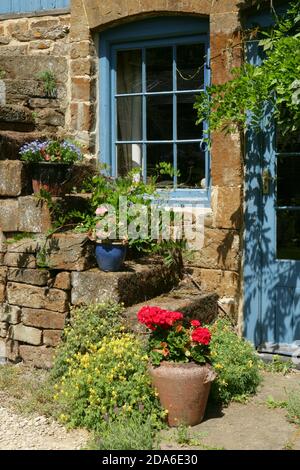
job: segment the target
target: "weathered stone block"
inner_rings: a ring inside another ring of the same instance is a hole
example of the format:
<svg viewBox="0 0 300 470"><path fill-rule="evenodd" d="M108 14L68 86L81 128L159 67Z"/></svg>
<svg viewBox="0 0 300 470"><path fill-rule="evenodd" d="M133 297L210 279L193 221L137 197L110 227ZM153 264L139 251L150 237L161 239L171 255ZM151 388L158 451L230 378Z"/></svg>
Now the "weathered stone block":
<svg viewBox="0 0 300 470"><path fill-rule="evenodd" d="M193 252L193 258L189 263L189 265L199 267L232 270L237 271L239 267L240 252L239 251L239 236L238 232L226 230L212 229L206 227L204 234L204 244L200 251Z"/></svg>
<svg viewBox="0 0 300 470"><path fill-rule="evenodd" d="M193 277L200 285L203 291L210 292L216 292L219 296L236 297L238 290L238 281L239 275L237 272L229 271L225 271L213 269L209 269L193 268Z"/></svg>
<svg viewBox="0 0 300 470"><path fill-rule="evenodd" d="M4 322L0 322L0 337L2 338L6 338L8 333L9 325L8 323ZM1 353L0 355L1 357Z"/></svg>
<svg viewBox="0 0 300 470"><path fill-rule="evenodd" d="M19 203L18 226L18 230L21 231L33 233L44 233L52 227L51 220L51 216L46 202L42 201L38 201L34 196L27 196L18 198Z"/></svg>
<svg viewBox="0 0 300 470"><path fill-rule="evenodd" d="M39 125L60 126L64 126L65 122L65 118L64 113L65 112L53 109L41 109L43 110L39 110L38 115L36 119L36 123Z"/></svg>
<svg viewBox="0 0 300 470"><path fill-rule="evenodd" d="M211 202L213 213L213 226L220 228L238 229L241 227L242 217L242 201L241 186L237 187L213 187L212 190Z"/></svg>
<svg viewBox="0 0 300 470"><path fill-rule="evenodd" d="M13 105L5 105L0 107L0 120L1 128L4 129L18 130L30 131L34 130L34 120L31 111L24 107L15 104ZM1 56L0 61L1 63Z"/></svg>
<svg viewBox="0 0 300 470"><path fill-rule="evenodd" d="M9 268L7 277L9 281L34 285L41 286L46 286L50 277L49 271L42 269L19 269Z"/></svg>
<svg viewBox="0 0 300 470"><path fill-rule="evenodd" d="M19 350L19 345L18 341L7 339L6 342L6 356L9 361L15 362L19 360L20 359Z"/></svg>
<svg viewBox="0 0 300 470"><path fill-rule="evenodd" d="M6 288L5 283L1 282L0 283L0 303L5 301Z"/></svg>
<svg viewBox="0 0 300 470"><path fill-rule="evenodd" d="M61 339L62 331L60 330L44 330L43 333L43 342L46 346L50 346L54 347L58 345Z"/></svg>
<svg viewBox="0 0 300 470"><path fill-rule="evenodd" d="M4 259L4 263L6 266L22 268L35 268L36 266L36 259L34 255L33 254L25 253L9 253L9 252L5 254Z"/></svg>
<svg viewBox="0 0 300 470"><path fill-rule="evenodd" d="M62 273L58 273L56 277L54 282L53 287L58 289L67 290L71 289L71 276L69 272L60 272Z"/></svg>
<svg viewBox="0 0 300 470"><path fill-rule="evenodd" d="M40 345L41 343L42 335L42 331L36 328L28 327L22 324L18 324L10 327L9 332L9 338L15 340L26 343L34 345Z"/></svg>
<svg viewBox="0 0 300 470"><path fill-rule="evenodd" d="M7 297L10 304L33 308L39 309L43 309L61 312L67 311L67 294L63 291L56 289L48 289L43 287L39 287L16 283L7 283Z"/></svg>
<svg viewBox="0 0 300 470"><path fill-rule="evenodd" d="M22 308L22 322L27 326L31 326L39 328L44 328L48 329L61 330L65 327L65 314L48 310L40 309L26 308Z"/></svg>
<svg viewBox="0 0 300 470"><path fill-rule="evenodd" d="M19 350L20 356L26 365L27 364L32 365L38 368L47 368L45 369L51 368L53 364L53 360L55 352L54 348L43 346L34 346L20 345Z"/></svg>
<svg viewBox="0 0 300 470"><path fill-rule="evenodd" d="M85 77L73 77L72 80L72 100L86 101L90 101L91 97L91 81L89 78Z"/></svg>
<svg viewBox="0 0 300 470"><path fill-rule="evenodd" d="M214 131L212 139L212 153L218 157L213 160L211 171L212 173L212 181L214 186L239 186L242 182L242 169L241 146L240 138L238 134L234 134L224 135L224 133Z"/></svg>
<svg viewBox="0 0 300 470"><path fill-rule="evenodd" d="M23 163L19 161L3 160L5 161L0 161L0 196L19 196L22 192L28 188L28 181L26 178L26 171L25 167Z"/></svg>
<svg viewBox="0 0 300 470"><path fill-rule="evenodd" d="M34 254L41 249L45 241L45 239L41 237L37 238L22 238L22 239L18 241L10 242L7 246L7 251L11 253L19 253Z"/></svg>
<svg viewBox="0 0 300 470"><path fill-rule="evenodd" d="M7 278L7 272L8 268L5 266L1 266L0 269L0 282L1 282L5 283Z"/></svg>
<svg viewBox="0 0 300 470"><path fill-rule="evenodd" d="M13 232L18 231L18 208L19 208L17 199L0 199L0 229L4 232Z"/></svg>
<svg viewBox="0 0 300 470"><path fill-rule="evenodd" d="M4 234L0 230L0 252L2 253L6 252L7 248L6 238Z"/></svg>
<svg viewBox="0 0 300 470"><path fill-rule="evenodd" d="M46 253L45 264L51 269L56 269L76 271L80 271L85 270L96 265L94 253L94 245L85 235L70 233L66 233L64 234L55 234L50 238L48 240L46 246Z"/></svg>
<svg viewBox="0 0 300 470"><path fill-rule="evenodd" d="M9 43L11 39L9 37L5 36L2 36L1 34L0 39L0 45L5 45L9 44Z"/></svg>
<svg viewBox="0 0 300 470"><path fill-rule="evenodd" d="M17 306L15 306L7 304L4 304L0 305L0 321L2 322L6 322L10 324L18 324L21 320L21 309Z"/></svg>
<svg viewBox="0 0 300 470"><path fill-rule="evenodd" d="M202 294L194 288L192 289L181 287L180 288L146 302L140 303L126 309L124 313L127 325L134 331L139 332L144 332L147 330L137 321L137 314L141 307L148 305L154 305L164 309L181 312L186 320L196 319L204 323L209 323L216 319L218 312L218 295L209 293Z"/></svg>
<svg viewBox="0 0 300 470"><path fill-rule="evenodd" d="M112 300L118 302L122 302L127 306L153 297L169 290L179 281L175 273L164 265L159 263L151 265L151 260L148 260L149 265L130 262L126 263L130 271L124 272L104 273L98 269L94 269L83 272L72 272L71 277L72 288L71 295L71 303L74 305L87 304Z"/></svg>
<svg viewBox="0 0 300 470"><path fill-rule="evenodd" d="M45 55L31 55L25 56L23 55L19 57L0 57L0 66L6 73L5 79L17 79L22 76L22 80L31 80L44 70L49 70L49 66L50 64L51 69L59 79L59 82L64 83L67 81L68 75L67 59L63 57L51 57L51 63L49 64L49 58ZM35 39L43 39L41 36ZM36 96L33 93L32 96Z"/></svg>

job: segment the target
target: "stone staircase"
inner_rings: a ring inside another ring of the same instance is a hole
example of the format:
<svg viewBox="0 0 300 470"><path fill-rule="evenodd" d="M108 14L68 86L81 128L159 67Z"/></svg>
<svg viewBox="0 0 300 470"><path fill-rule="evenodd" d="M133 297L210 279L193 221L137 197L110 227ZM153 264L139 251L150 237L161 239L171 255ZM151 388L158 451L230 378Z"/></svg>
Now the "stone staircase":
<svg viewBox="0 0 300 470"><path fill-rule="evenodd" d="M135 316L141 305L148 304L181 311L188 317L198 318L204 322L212 321L217 315L217 295L202 293L186 280L182 281L180 274L173 268L167 267L160 258L156 257L127 261L122 271L115 273L104 273L97 268L93 244L86 235L70 233L57 233L48 238L44 235L51 227L51 213L46 202L37 199L32 193L29 174L26 166L18 158L17 151L21 143L22 133L11 135L8 131L0 135L0 358L16 362L20 360L38 367L51 367L55 348L60 340L63 329L72 307L110 300L123 303L126 308L126 315L130 328L136 332L140 331ZM69 195L61 200L67 208L76 207L85 203L85 198L79 195ZM88 164L85 170L80 169L80 179L83 171L92 171ZM5 147L9 158L3 158Z"/></svg>

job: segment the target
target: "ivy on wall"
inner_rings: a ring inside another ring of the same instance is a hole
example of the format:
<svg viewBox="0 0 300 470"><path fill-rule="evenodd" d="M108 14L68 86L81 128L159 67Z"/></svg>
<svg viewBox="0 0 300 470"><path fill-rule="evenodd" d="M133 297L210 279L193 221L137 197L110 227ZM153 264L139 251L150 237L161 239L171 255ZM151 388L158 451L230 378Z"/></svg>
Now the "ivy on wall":
<svg viewBox="0 0 300 470"><path fill-rule="evenodd" d="M242 66L232 70L233 78L224 84L208 87L205 94L199 95L195 104L199 123L205 120L209 120L209 130L222 130L228 132L238 129L243 130L247 125L255 126L259 123L263 115L266 102L271 102L274 110L274 118L283 135L296 133L300 129L300 0L292 0L287 12L284 16L275 19L275 26L269 31L253 31L248 35L248 39L256 39L264 50L265 58L260 66L255 66L245 62Z"/></svg>

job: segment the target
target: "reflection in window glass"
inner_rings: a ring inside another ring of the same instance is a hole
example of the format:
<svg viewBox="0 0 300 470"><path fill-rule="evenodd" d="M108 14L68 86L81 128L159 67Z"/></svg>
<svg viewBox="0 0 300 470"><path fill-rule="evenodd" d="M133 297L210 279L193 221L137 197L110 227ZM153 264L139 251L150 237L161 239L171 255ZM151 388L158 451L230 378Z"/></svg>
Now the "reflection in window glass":
<svg viewBox="0 0 300 470"><path fill-rule="evenodd" d="M173 99L172 95L159 95L157 96L147 96L147 140L172 140L173 136Z"/></svg>
<svg viewBox="0 0 300 470"><path fill-rule="evenodd" d="M202 130L201 126L196 125L197 113L193 106L195 102L195 94L178 94L177 97L177 136L178 140L199 139L202 137Z"/></svg>
<svg viewBox="0 0 300 470"><path fill-rule="evenodd" d="M157 48L152 48L146 49L146 86L147 92L169 91L173 90L172 63L172 47L159 47Z"/></svg>
<svg viewBox="0 0 300 470"><path fill-rule="evenodd" d="M192 143L190 144L179 144L177 147L177 167L180 173L178 177L178 188L200 188L205 186L205 154L201 152L199 143Z"/></svg>
<svg viewBox="0 0 300 470"><path fill-rule="evenodd" d="M133 140L141 140L142 136L142 100L141 96L130 96L126 97L117 97L117 116L118 136L118 140L124 141Z"/></svg>
<svg viewBox="0 0 300 470"><path fill-rule="evenodd" d="M277 210L277 258L281 259L300 260L300 211L296 210Z"/></svg>
<svg viewBox="0 0 300 470"><path fill-rule="evenodd" d="M300 206L300 183L299 185L300 177L300 155L296 156L278 156L277 165L277 206Z"/></svg>
<svg viewBox="0 0 300 470"><path fill-rule="evenodd" d="M142 62L141 49L136 49L138 50L120 51L117 52L117 94L126 93L137 93L142 91Z"/></svg>
<svg viewBox="0 0 300 470"><path fill-rule="evenodd" d="M148 144L147 147L147 176L149 177L155 175L155 171L156 165L162 162L167 162L173 165L173 144ZM162 175L158 177L158 187L169 187L173 185L173 178L167 175Z"/></svg>
<svg viewBox="0 0 300 470"><path fill-rule="evenodd" d="M205 48L203 44L189 44L187 45L183 45L177 46L177 90L189 90L204 89L204 75L205 53Z"/></svg>

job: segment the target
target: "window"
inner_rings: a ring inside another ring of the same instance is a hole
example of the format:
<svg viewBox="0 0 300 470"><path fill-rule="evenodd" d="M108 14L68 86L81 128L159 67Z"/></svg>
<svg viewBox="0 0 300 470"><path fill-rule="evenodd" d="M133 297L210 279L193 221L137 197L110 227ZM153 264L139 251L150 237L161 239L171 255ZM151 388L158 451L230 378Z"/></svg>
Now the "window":
<svg viewBox="0 0 300 470"><path fill-rule="evenodd" d="M175 171L173 177L162 175L159 181L159 187L168 189L174 194L206 194L209 186L209 155L203 143L203 126L196 126L196 113L193 107L196 96L204 91L209 79L209 71L207 66L208 50L207 36L201 32L204 28L203 20L192 20L190 31L185 21L185 29L180 36L180 21L168 18L141 22L145 27L143 32L156 31L155 38L117 41L107 41L106 48L102 48L100 63L100 77L106 75L109 81L108 85L104 88L102 80L101 94L109 89L110 102L103 100L100 112L100 119L104 119L100 141L103 158L110 165L112 176L122 176L134 168L140 168L141 176L145 180L154 173L157 164L161 162L171 163ZM107 119L110 115L110 129L107 133ZM158 23L164 32L159 35ZM188 34L200 30L200 34Z"/></svg>

